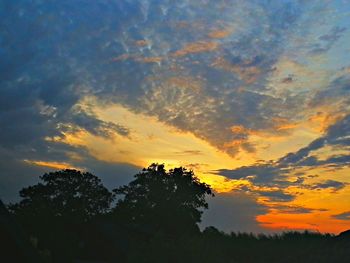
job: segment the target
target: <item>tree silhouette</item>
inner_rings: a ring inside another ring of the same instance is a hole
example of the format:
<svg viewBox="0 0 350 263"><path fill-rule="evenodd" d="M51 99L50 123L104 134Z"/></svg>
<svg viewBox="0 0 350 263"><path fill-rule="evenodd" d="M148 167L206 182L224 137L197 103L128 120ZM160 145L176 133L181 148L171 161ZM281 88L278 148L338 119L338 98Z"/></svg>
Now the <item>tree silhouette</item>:
<svg viewBox="0 0 350 263"><path fill-rule="evenodd" d="M75 170L68 169L64 170L45 174L39 178L42 182L35 185L24 188L20 191L21 201L16 204L9 205L9 210L16 215L19 220L29 233L37 238L40 246L44 249L48 248L54 254L58 261L67 260L76 254L87 224L92 218L107 212L113 199L113 195L102 184L99 178L87 172L82 172Z"/></svg>
<svg viewBox="0 0 350 263"><path fill-rule="evenodd" d="M0 200L0 248L5 249L11 262L29 262L30 255L37 257L28 240L28 235L41 256L49 262L77 262L76 259L101 262L149 263L166 262L172 263L183 262L224 262L273 263L281 262L292 263L296 262L321 263L335 262L346 263L350 262L350 246L349 230L336 237L332 235L308 232L292 232L270 235L258 235L243 233L224 233L213 227L208 227L200 233L197 225L200 221L203 210L207 208L206 195L213 195L210 186L200 182L193 172L181 167L166 171L163 165L153 164L135 176L135 180L126 185L113 190L114 194L110 193L96 176L74 170L65 170L43 175L40 183L20 190L21 202L8 206L14 215L9 215ZM109 209L116 195L120 197L114 209Z"/></svg>
<svg viewBox="0 0 350 263"><path fill-rule="evenodd" d="M166 171L163 165L153 164L135 176L135 180L131 182L127 185L113 190L116 195L121 195L124 197L118 201L114 213L131 224L153 235L162 234L170 236L181 236L181 234L187 234L199 232L198 224L201 220L202 209L208 209L208 205L205 199L206 195L213 195L210 185L200 182L193 172L181 167Z"/></svg>
<svg viewBox="0 0 350 263"><path fill-rule="evenodd" d="M11 205L10 209L17 213L27 213L32 216L47 216L61 218L67 218L76 222L86 222L94 216L104 213L108 210L113 199L111 194L102 184L99 178L87 172L83 173L79 171L70 169L59 171L45 174L39 178L44 182L23 189L19 192L22 199L18 204Z"/></svg>

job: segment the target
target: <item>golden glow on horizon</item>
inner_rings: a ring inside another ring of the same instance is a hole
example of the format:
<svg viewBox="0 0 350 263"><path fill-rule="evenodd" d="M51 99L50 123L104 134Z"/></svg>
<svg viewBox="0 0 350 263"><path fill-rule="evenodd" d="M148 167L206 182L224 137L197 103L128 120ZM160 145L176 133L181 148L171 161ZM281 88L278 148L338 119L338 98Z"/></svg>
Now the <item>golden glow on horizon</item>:
<svg viewBox="0 0 350 263"><path fill-rule="evenodd" d="M339 233L350 228L350 222L346 220L340 220L333 217L334 215L343 213L349 210L350 190L350 177L346 181L347 176L350 172L350 168L341 169L335 174L330 169L317 167L317 168L302 169L294 171L295 173L304 172L305 181L303 185L308 185L312 186L318 183L328 180L336 180L340 178L344 181L348 183L343 189L337 190L333 188L320 188L316 189L304 188L297 186L288 187L288 192L297 194L297 198L290 202L280 202L276 203L266 200L264 201L260 200L261 203L271 208L269 212L263 215L258 215L257 220L263 227L275 230L283 230L304 229L325 232ZM308 213L300 212L296 213L275 209L272 207L281 205L285 206L307 208L312 210ZM316 176L322 174L322 177Z"/></svg>
<svg viewBox="0 0 350 263"><path fill-rule="evenodd" d="M124 125L131 130L130 136L122 136L116 133L109 139L90 134L86 131L72 129L72 132L65 132L63 137L46 138L49 140L64 143L74 146L83 146L97 159L109 162L119 162L130 163L142 167L146 167L152 162L165 163L169 169L178 166L183 166L194 170L197 176L209 184L218 192L228 192L247 182L234 180L230 180L225 177L214 174L213 171L223 167L232 168L232 164L236 167L252 164L255 160L245 152L240 152L234 160L233 158L190 133L185 133L159 122L156 118L134 113L120 105L114 105L102 106L94 97L89 97L80 103L79 107L85 108L92 112L100 119L109 122Z"/></svg>
<svg viewBox="0 0 350 263"><path fill-rule="evenodd" d="M117 104L104 105L94 97L86 97L77 106L83 110L92 113L99 119L128 127L130 134L126 137L115 132L110 139L94 135L84 130L73 127L60 137L45 138L52 141L76 146L85 147L94 158L108 162L120 162L133 164L141 167L145 167L154 162L166 164L168 169L181 166L194 170L196 175L203 181L211 185L216 192L228 192L240 189L244 186L254 191L278 191L278 188L264 187L258 187L246 180L234 180L215 174L216 169L231 169L251 165L260 160L271 160L279 158L290 152L294 152L308 144L320 136L320 130L314 129L314 123L306 121L301 121L297 124L291 123L284 119L276 119L275 133L271 131L254 131L238 125L230 127L234 134L248 134L247 142L255 144L256 152L251 153L241 150L233 157L227 154L190 133L181 131L165 124L152 117L137 113ZM349 210L348 201L350 197L349 186L336 192L332 189L321 189L301 188L297 186L291 186L285 189L286 193L296 194L297 198L290 202L273 202L267 198L257 197L257 202L269 207L281 205L295 207L306 207L312 209L310 213L295 213L271 208L269 212L256 218L263 227L276 230L287 229L305 229L336 233L350 227L349 223L331 217ZM298 168L286 176L286 180L294 181L298 178L297 174L302 172L306 184L310 185L327 180L345 179L350 169L343 169L335 175L331 170L326 167L310 168ZM52 163L39 161L26 161L32 164L59 169L69 167L69 164ZM191 89L200 89L200 84L187 79L183 80L168 80L175 85L180 81L182 86L187 85ZM314 151L317 156L325 158L334 151L325 147L322 151ZM322 178L314 176L322 173ZM80 157L75 155L71 159ZM235 141L231 143L239 143Z"/></svg>
<svg viewBox="0 0 350 263"><path fill-rule="evenodd" d="M333 219L328 215L322 212L312 212L314 213L300 214L296 214L270 213L265 215L261 215L257 217L257 221L264 227L273 230L281 230L285 231L292 230L308 230L317 231L325 233L339 233L348 229L349 229L350 223L342 220Z"/></svg>

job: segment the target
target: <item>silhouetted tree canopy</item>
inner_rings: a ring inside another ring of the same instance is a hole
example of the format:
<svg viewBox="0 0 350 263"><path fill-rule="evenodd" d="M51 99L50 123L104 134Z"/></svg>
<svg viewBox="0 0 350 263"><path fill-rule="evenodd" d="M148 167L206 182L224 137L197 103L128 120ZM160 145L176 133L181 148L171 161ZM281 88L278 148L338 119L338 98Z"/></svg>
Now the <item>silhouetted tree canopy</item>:
<svg viewBox="0 0 350 263"><path fill-rule="evenodd" d="M35 185L24 188L19 192L22 199L19 203L8 206L10 211L16 216L26 230L28 234L38 239L38 248L41 250L49 250L53 259L57 262L68 262L79 254L83 240L86 240L86 234L89 224L93 218L109 211L110 205L113 199L113 195L102 184L99 178L87 172L82 172L75 170L67 169L65 170L48 173L40 177L41 182Z"/></svg>
<svg viewBox="0 0 350 263"><path fill-rule="evenodd" d="M47 173L40 177L42 182L35 185L24 188L19 192L22 199L18 204L9 206L16 213L27 213L28 216L36 216L65 217L78 222L85 222L95 216L103 213L108 210L113 199L112 194L102 184L100 179L92 174L87 172L82 172L70 169L60 171Z"/></svg>
<svg viewBox="0 0 350 263"><path fill-rule="evenodd" d="M124 186L118 188L114 190L114 194L124 196L118 202L114 212L132 224L137 226L141 226L144 231L154 233L161 232L164 234L177 235L198 231L197 223L201 221L202 210L209 208L205 198L208 195L213 195L211 188L205 183L200 182L193 172L181 167L166 171L163 165L153 164L135 176L135 180Z"/></svg>

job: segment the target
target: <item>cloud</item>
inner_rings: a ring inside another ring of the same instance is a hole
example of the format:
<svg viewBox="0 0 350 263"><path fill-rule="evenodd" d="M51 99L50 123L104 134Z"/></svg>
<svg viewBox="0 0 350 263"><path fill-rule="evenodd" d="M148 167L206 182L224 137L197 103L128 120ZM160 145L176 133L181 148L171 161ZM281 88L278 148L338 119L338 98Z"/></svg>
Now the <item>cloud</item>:
<svg viewBox="0 0 350 263"><path fill-rule="evenodd" d="M174 152L174 154L179 155L185 155L192 156L197 155L201 155L205 154L201 151L197 150L187 150L179 152Z"/></svg>
<svg viewBox="0 0 350 263"><path fill-rule="evenodd" d="M232 31L230 30L215 30L211 31L208 35L208 37L216 39L225 38L232 34Z"/></svg>
<svg viewBox="0 0 350 263"><path fill-rule="evenodd" d="M340 163L344 165L349 163L349 155L333 156L325 160L319 161L316 156L308 156L313 152L327 146L346 147L350 145L349 134L350 136L350 115L348 115L329 127L328 128L325 135L313 141L307 146L301 149L294 153L290 153L279 159L278 163L283 166L293 165L294 166L313 166L320 165L335 164Z"/></svg>
<svg viewBox="0 0 350 263"><path fill-rule="evenodd" d="M34 2L23 4L11 3L12 8L3 18L11 25L4 36L6 58L0 64L6 71L1 97L6 108L14 108L8 103L15 98L19 106L6 116L23 115L27 119L37 120L37 125L26 123L29 133L21 138L32 136L28 140L40 139L57 134L56 124L71 121L92 133L109 137L111 130L121 135L128 133L127 127L112 126L83 113L72 116L71 109L84 95L94 95L107 102L119 103L135 111L155 116L160 120L183 131L192 133L233 156L240 151L254 152L256 147L247 140L250 134L240 135L243 139L237 137L229 128L235 125L242 125L248 130L267 130L272 132L272 119L279 116L284 108L291 109L300 104L299 99L291 98L280 99L266 94L267 78L288 43L287 35L299 30L298 20L303 16L303 2L293 1L267 3L258 1L243 2L236 0L234 5L227 5L226 1L216 1L214 5L202 5L194 6L186 0L161 3L157 8L149 1L141 1L117 3L109 1L102 4L92 3L83 6L66 1L53 1L52 7L44 3ZM49 109L55 109L55 117L38 115L31 107L38 98ZM9 137L17 124L11 124L2 137ZM20 20L14 10L21 10ZM334 30L333 36L339 35L341 30ZM288 118L294 114L284 111ZM35 22L37 17L41 17L40 23ZM177 80L176 84L168 81Z"/></svg>
<svg viewBox="0 0 350 263"><path fill-rule="evenodd" d="M346 212L345 212L338 214L332 216L332 217L339 220L350 220L350 211Z"/></svg>
<svg viewBox="0 0 350 263"><path fill-rule="evenodd" d="M67 147L62 154L42 156L42 153L28 155L34 158L43 158L40 160L23 160L23 156L29 156L23 152L21 156L18 152L10 152L0 148L0 164L2 168L0 174L0 198L5 202L13 202L17 201L19 197L18 192L24 187L35 184L39 181L39 176L40 176L47 172L73 167L85 170L94 174L100 178L105 186L110 189L114 189L115 187L127 184L132 180L134 175L143 168L134 165L123 163L111 163L98 160L90 156L87 152L82 151L69 151ZM73 152L73 156L69 155Z"/></svg>
<svg viewBox="0 0 350 263"><path fill-rule="evenodd" d="M23 160L23 161L29 164L46 167L49 169L54 169L58 170L67 169L78 169L79 171L79 168L73 167L69 164L68 163L56 162L47 162L43 161L29 160L25 160L27 159Z"/></svg>
<svg viewBox="0 0 350 263"><path fill-rule="evenodd" d="M335 26L326 34L323 35L319 37L319 40L321 40L321 43L319 43L315 44L315 45L311 51L312 54L318 54L326 52L331 49L333 45L334 45L347 29L348 28L343 27Z"/></svg>
<svg viewBox="0 0 350 263"><path fill-rule="evenodd" d="M311 152L317 150L321 148L325 145L327 139L323 138L318 138L310 143L309 145L301 149L294 153L289 153L284 156L285 157L280 158L278 162L282 165L284 166L297 164L298 162L305 161L305 157L306 159L310 153Z"/></svg>
<svg viewBox="0 0 350 263"><path fill-rule="evenodd" d="M315 212L325 212L329 210L327 209L317 209L300 206L290 205L275 205L271 206L270 204L269 208L272 209L276 210L280 213L287 214L309 214Z"/></svg>
<svg viewBox="0 0 350 263"><path fill-rule="evenodd" d="M310 189L314 189L318 190L331 188L335 192L340 190L346 187L347 183L340 182L338 181L331 180L327 180L323 182L322 182L309 186Z"/></svg>
<svg viewBox="0 0 350 263"><path fill-rule="evenodd" d="M294 80L293 76L291 75L287 77L286 77L281 80L281 83L288 84L292 83Z"/></svg>
<svg viewBox="0 0 350 263"><path fill-rule="evenodd" d="M333 79L325 89L316 92L316 93L311 101L310 106L321 105L325 105L331 102L335 103L336 102L342 102L337 106L342 108L337 110L345 110L347 104L349 100L350 88L350 78L347 70L340 71L340 74Z"/></svg>
<svg viewBox="0 0 350 263"><path fill-rule="evenodd" d="M209 205L209 209L204 211L201 224L200 225L202 229L208 226L214 226L223 231L227 232L227 233L240 231L244 231L257 233L266 232L266 230L259 226L255 219L259 215L266 213L267 209L263 206L258 204L253 197L242 193L224 193L218 194L208 200Z"/></svg>
<svg viewBox="0 0 350 263"><path fill-rule="evenodd" d="M199 41L197 42L187 44L181 49L173 53L172 56L176 57L180 57L185 56L191 54L206 52L208 52L216 50L219 46L220 45L216 42Z"/></svg>
<svg viewBox="0 0 350 263"><path fill-rule="evenodd" d="M143 81L141 85L128 85L142 88L137 101L133 100L129 93L120 97L128 97L128 101L122 101L135 110L151 115L183 131L190 132L201 138L206 140L216 147L232 155L236 155L240 151L254 152L254 146L246 140L240 143L229 127L236 125L242 125L248 129L259 130L270 129L272 120L263 116L276 117L287 102L264 94L266 79L283 49L282 36L288 25L292 28L300 15L299 3L295 3L267 5L254 2L248 3L237 3L238 9L226 6L224 1L219 1L215 6L226 7L219 12L225 21L216 19L218 10L210 10L205 7L194 8L190 15L185 8L188 4L185 0L182 4L182 22L172 21L173 17L169 17L169 25L180 24L186 26L172 27L166 30L166 25L162 25L161 31L157 31L158 24L153 21L147 21L157 29L144 28L135 30L146 39L152 39L152 48L142 51L163 58L161 66L148 66L136 65L128 60L118 65L122 72L126 67L135 68L134 75L138 73L156 75L157 79L149 78ZM200 85L200 89L184 91L184 85L180 83L172 83L173 88L168 88L168 80L175 77L186 78L195 76ZM208 29L212 32L216 32L217 28L231 28L235 24L240 24L245 30L236 30L227 38L219 38L215 41L207 39ZM257 13L257 17L261 17L261 23L248 19L247 16L233 15L239 9L241 14ZM258 106L271 102L277 107L267 108ZM124 86L120 81L117 90L123 91ZM135 50L130 46L128 53L133 55ZM199 18L204 14L208 17L208 21ZM132 39L131 32L126 31L125 35ZM255 39L261 39L262 44L255 43ZM274 30L266 30L270 25ZM176 11L177 5L171 7ZM191 54L190 58L184 58ZM190 23L185 19L190 19Z"/></svg>
<svg viewBox="0 0 350 263"><path fill-rule="evenodd" d="M337 169L346 167L350 165L350 155L341 155L331 156L321 160L312 153L319 151L328 146L341 147L345 147L349 146L349 141L348 137L350 132L350 114L328 128L325 135L313 141L308 145L295 152L289 153L275 161L263 162L249 166L245 166L234 169L220 169L215 172L220 175L237 180L248 180L256 187L267 187L272 188L277 187L282 190L274 191L260 191L251 187L249 190L266 197L270 197L273 201L293 201L295 194L286 194L283 189L293 186L301 188L306 188L312 190L331 189L335 192L340 190L346 187L347 183L331 180L322 181L312 185L306 185L301 174L296 180L290 180L289 177L293 171L300 168L321 167L325 167Z"/></svg>
<svg viewBox="0 0 350 263"><path fill-rule="evenodd" d="M94 116L88 114L84 112L77 112L79 113L74 113L69 121L71 121L72 125L77 126L84 129L92 134L103 137L107 138L111 138L115 132L117 135L128 137L130 134L130 129L120 124L116 124L111 122L106 122L98 119Z"/></svg>
<svg viewBox="0 0 350 263"><path fill-rule="evenodd" d="M276 164L272 163L267 163L265 164L260 164L249 166L244 166L233 170L227 169L221 169L216 172L221 175L225 176L231 179L248 179L255 184L259 184L260 183L268 185L274 181L279 179L283 172Z"/></svg>
<svg viewBox="0 0 350 263"><path fill-rule="evenodd" d="M266 197L272 202L289 202L294 200L295 198L295 196L291 194L288 194L282 191L283 190L278 190L276 191L260 191L258 192L260 196L265 197Z"/></svg>

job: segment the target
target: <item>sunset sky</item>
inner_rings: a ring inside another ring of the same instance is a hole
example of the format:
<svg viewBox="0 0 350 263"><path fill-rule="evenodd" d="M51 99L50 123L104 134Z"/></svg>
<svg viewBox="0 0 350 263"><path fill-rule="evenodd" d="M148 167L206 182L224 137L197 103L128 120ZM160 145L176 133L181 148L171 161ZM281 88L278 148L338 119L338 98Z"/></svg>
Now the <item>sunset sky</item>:
<svg viewBox="0 0 350 263"><path fill-rule="evenodd" d="M209 200L209 210L203 214L203 225L213 225L224 231L268 232L306 229L324 232L338 233L350 228L350 0L94 0L0 0L0 196L5 202L18 201L18 191L23 187L38 182L38 177L48 171L67 168L74 168L89 171L100 177L109 189L129 182L138 171L154 162L165 164L167 168L182 166L192 169L201 180L211 185L217 194Z"/></svg>

